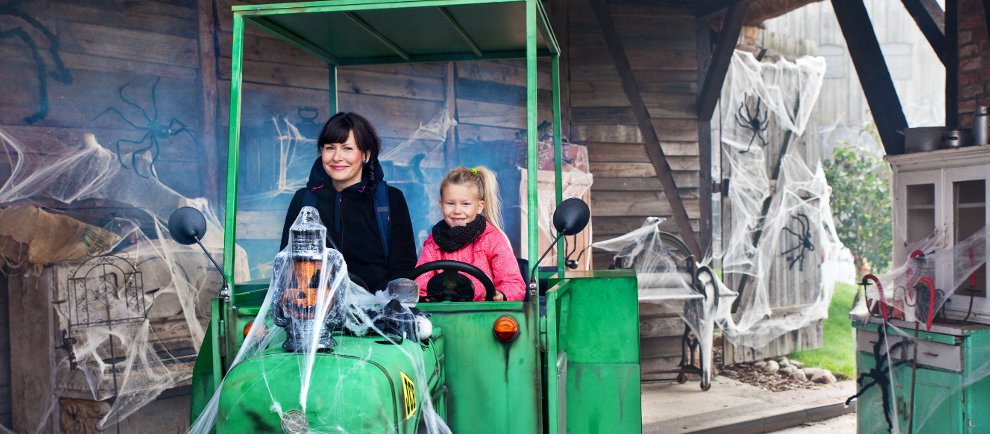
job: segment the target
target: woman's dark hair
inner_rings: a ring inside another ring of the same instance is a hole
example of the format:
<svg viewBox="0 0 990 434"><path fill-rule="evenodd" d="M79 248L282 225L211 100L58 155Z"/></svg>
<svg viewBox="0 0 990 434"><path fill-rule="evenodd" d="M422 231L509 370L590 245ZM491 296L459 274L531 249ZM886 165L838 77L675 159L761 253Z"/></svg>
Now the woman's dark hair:
<svg viewBox="0 0 990 434"><path fill-rule="evenodd" d="M333 143L342 143L346 141L349 132L353 132L356 144L361 152L370 151L370 161L376 161L381 150L381 141L376 131L369 121L360 115L350 112L341 112L332 116L322 128L317 142L318 152L324 144Z"/></svg>

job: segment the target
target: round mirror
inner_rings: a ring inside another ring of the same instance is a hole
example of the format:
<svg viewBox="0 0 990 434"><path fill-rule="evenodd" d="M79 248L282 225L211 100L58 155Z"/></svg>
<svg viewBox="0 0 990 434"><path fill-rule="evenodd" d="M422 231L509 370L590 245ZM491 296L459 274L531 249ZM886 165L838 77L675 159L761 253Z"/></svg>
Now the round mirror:
<svg viewBox="0 0 990 434"><path fill-rule="evenodd" d="M168 222L168 229L172 237L181 244L186 245L194 244L204 236L206 232L206 220L202 213L196 209L191 207L182 207L173 212L170 216Z"/></svg>
<svg viewBox="0 0 990 434"><path fill-rule="evenodd" d="M570 198L560 203L554 212L553 217L553 224L556 230L564 235L575 235L583 230L590 220L590 210L587 204L583 200L576 198Z"/></svg>

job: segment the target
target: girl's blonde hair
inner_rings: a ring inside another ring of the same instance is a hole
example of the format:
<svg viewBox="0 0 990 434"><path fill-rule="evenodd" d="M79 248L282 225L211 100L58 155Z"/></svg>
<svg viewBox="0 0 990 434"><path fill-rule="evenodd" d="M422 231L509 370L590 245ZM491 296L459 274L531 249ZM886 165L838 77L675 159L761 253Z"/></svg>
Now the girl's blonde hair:
<svg viewBox="0 0 990 434"><path fill-rule="evenodd" d="M440 194L442 199L444 188L451 184L455 185L474 184L477 188L479 199L484 201L482 212L486 219L501 231L502 227L501 209L498 184L495 174L492 170L482 166L471 168L460 166L450 171L443 180L440 185Z"/></svg>

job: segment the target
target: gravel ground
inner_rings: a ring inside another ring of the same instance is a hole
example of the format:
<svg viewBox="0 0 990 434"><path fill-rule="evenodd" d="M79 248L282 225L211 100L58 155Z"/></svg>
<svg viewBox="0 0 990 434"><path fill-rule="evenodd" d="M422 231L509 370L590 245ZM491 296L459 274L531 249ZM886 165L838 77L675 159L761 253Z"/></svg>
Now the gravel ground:
<svg viewBox="0 0 990 434"><path fill-rule="evenodd" d="M770 391L778 392L801 389L814 389L821 386L810 381L798 381L787 375L782 375L776 372L769 373L749 363L721 367L717 375L723 376ZM723 360L722 348L721 344L715 344L713 350L714 366L722 366ZM836 374L836 380L841 381L847 379L840 374Z"/></svg>

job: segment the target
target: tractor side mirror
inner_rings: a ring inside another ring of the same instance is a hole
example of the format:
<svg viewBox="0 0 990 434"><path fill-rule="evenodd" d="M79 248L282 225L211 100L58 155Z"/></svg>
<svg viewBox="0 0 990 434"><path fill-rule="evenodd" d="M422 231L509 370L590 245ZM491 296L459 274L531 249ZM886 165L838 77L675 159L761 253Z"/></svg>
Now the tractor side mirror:
<svg viewBox="0 0 990 434"><path fill-rule="evenodd" d="M590 219L590 210L587 204L583 200L576 198L570 198L561 202L556 209L553 215L553 224L558 233L565 235L575 235L583 230L587 225Z"/></svg>
<svg viewBox="0 0 990 434"><path fill-rule="evenodd" d="M196 243L203 238L206 232L206 220L202 213L191 207L182 207L173 212L170 216L168 222L168 228L171 235L178 243L185 245L191 245Z"/></svg>

